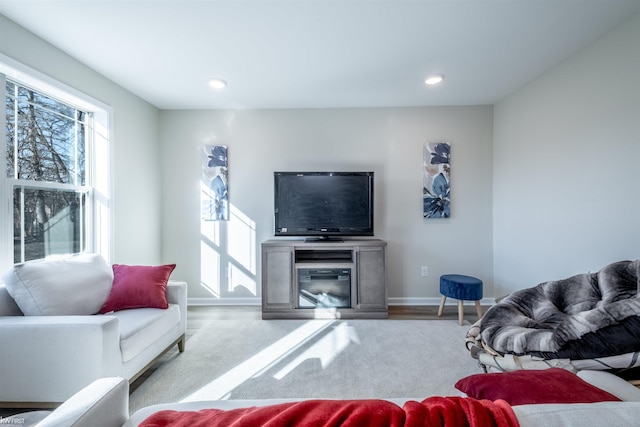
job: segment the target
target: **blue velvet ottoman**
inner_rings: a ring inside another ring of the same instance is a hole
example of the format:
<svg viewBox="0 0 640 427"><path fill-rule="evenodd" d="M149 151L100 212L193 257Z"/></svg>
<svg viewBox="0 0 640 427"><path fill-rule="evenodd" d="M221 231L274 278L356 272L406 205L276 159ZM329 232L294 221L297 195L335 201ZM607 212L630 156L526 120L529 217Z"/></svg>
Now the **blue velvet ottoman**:
<svg viewBox="0 0 640 427"><path fill-rule="evenodd" d="M449 274L440 276L440 291L442 297L437 316L441 316L444 308L447 297L453 298L458 300L458 312L459 324L462 325L464 320L463 305L464 300L475 301L476 310L479 318L483 317L480 302L483 296L483 282L475 277L455 274Z"/></svg>

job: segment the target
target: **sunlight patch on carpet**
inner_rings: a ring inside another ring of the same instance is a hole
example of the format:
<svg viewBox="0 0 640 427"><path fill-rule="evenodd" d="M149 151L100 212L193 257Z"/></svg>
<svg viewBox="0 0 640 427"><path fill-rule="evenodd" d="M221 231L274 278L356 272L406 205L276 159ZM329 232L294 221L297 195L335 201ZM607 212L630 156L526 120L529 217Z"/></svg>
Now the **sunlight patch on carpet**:
<svg viewBox="0 0 640 427"><path fill-rule="evenodd" d="M359 344L359 339L357 333L354 328L345 323L341 323L335 327L332 331L323 337L277 373L272 377L278 380L283 378L306 360L315 358L320 360L323 370L343 351L353 342Z"/></svg>
<svg viewBox="0 0 640 427"><path fill-rule="evenodd" d="M183 402L203 400L214 400L227 398L233 390L251 378L258 376L264 371L268 369L333 324L336 320L314 320L305 323L298 328L254 355L240 364L226 372L211 382L184 398Z"/></svg>

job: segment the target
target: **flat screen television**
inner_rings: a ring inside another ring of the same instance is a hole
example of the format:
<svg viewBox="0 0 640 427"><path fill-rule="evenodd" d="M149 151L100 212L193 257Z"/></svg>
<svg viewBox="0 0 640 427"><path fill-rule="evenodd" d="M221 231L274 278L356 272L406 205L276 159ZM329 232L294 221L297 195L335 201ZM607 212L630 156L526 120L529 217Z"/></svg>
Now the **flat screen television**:
<svg viewBox="0 0 640 427"><path fill-rule="evenodd" d="M274 212L276 236L306 236L308 240L341 240L341 236L374 236L374 172L274 172Z"/></svg>

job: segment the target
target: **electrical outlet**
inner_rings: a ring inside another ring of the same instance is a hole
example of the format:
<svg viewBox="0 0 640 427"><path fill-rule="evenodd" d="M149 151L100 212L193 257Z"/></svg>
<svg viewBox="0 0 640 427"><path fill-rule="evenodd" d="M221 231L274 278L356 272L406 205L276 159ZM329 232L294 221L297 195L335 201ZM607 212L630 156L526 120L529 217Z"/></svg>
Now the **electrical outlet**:
<svg viewBox="0 0 640 427"><path fill-rule="evenodd" d="M428 267L426 266L422 266L421 269L421 277L428 277Z"/></svg>

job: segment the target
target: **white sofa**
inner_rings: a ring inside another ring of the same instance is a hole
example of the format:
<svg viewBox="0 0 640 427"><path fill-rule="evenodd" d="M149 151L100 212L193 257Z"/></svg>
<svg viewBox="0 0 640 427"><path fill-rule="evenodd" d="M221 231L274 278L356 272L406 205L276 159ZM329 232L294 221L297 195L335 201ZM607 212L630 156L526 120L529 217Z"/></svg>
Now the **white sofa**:
<svg viewBox="0 0 640 427"><path fill-rule="evenodd" d="M225 400L161 404L140 409L130 416L128 412L128 382L121 378L103 378L93 383L85 389L75 395L41 421L37 427L135 427L156 411L169 409L174 410L196 410L208 408L214 408L226 410L254 406L261 406L290 401L298 401L302 399L240 400ZM592 384L622 399L622 402L608 402L573 404L545 404L512 406L521 427L568 427L637 426L640 418L640 391L624 381L604 372L582 377ZM393 402L401 405L408 399L389 399Z"/></svg>
<svg viewBox="0 0 640 427"><path fill-rule="evenodd" d="M169 308L136 308L102 314L25 315L4 284L0 285L0 407L55 407L98 378L107 377L122 377L132 382L165 352L177 344L180 352L184 351L186 324L186 282L169 281L166 286L166 298ZM97 283L112 280L111 268L105 269L103 262L92 258L89 263L96 263L99 268L71 267L73 274L53 264L50 274L57 281L61 291L42 299L39 308L46 312L44 305L58 298L72 300L72 304L82 307L89 305L81 295L83 291L69 291L69 277L75 275L85 282L83 290L90 289L94 281L99 298L104 303L107 293ZM90 313L97 313L100 305L85 308ZM28 293L38 293L40 289L30 288ZM78 275L74 272L82 268L86 271Z"/></svg>

